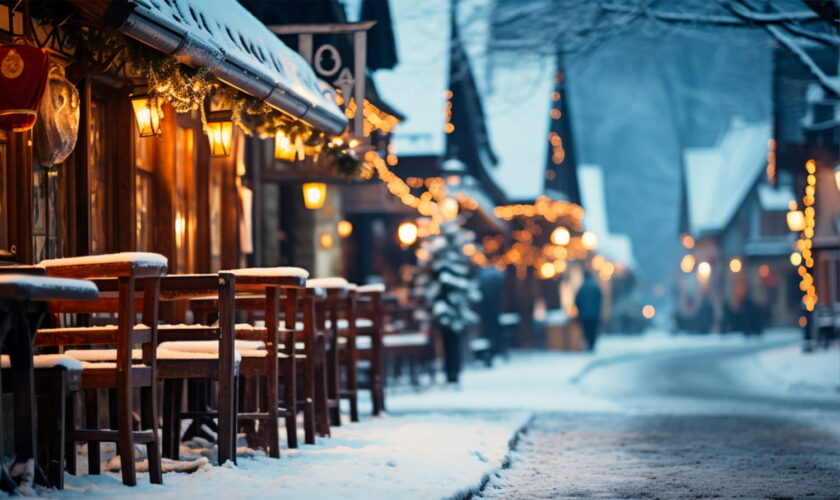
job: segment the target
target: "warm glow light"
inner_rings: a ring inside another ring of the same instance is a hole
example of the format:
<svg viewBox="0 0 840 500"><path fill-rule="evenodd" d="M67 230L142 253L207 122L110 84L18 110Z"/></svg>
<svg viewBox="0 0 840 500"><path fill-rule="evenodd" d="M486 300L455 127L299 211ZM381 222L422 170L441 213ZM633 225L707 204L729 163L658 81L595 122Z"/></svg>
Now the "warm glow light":
<svg viewBox="0 0 840 500"><path fill-rule="evenodd" d="M542 263L539 269L539 272L542 278L546 279L550 279L556 275L556 270L554 264L549 262Z"/></svg>
<svg viewBox="0 0 840 500"><path fill-rule="evenodd" d="M835 167L834 172L835 184L838 191L840 191L840 164L839 164Z"/></svg>
<svg viewBox="0 0 840 500"><path fill-rule="evenodd" d="M555 229L551 234L550 238L552 243L556 245L567 245L570 241L571 236L569 231L567 228L560 226Z"/></svg>
<svg viewBox="0 0 840 500"><path fill-rule="evenodd" d="M787 223L790 230L796 232L803 231L805 228L805 217L802 211L798 210L792 210L787 213Z"/></svg>
<svg viewBox="0 0 840 500"><path fill-rule="evenodd" d="M322 248L327 249L332 248L334 244L334 238L330 233L326 232L322 232L319 236L319 243Z"/></svg>
<svg viewBox="0 0 840 500"><path fill-rule="evenodd" d="M693 237L687 234L683 234L681 238L681 241L683 245L686 249L693 249L695 245L695 241Z"/></svg>
<svg viewBox="0 0 840 500"><path fill-rule="evenodd" d="M647 319L651 319L655 316L656 312L654 306L650 305L647 305L643 307L642 312L643 317Z"/></svg>
<svg viewBox="0 0 840 500"><path fill-rule="evenodd" d="M697 264L697 272L698 276L701 280L705 280L709 278L711 274L712 270L711 266L709 262L704 261Z"/></svg>
<svg viewBox="0 0 840 500"><path fill-rule="evenodd" d="M690 273L694 270L695 262L695 257L691 254L685 254L682 259L680 265L681 270L685 273Z"/></svg>
<svg viewBox="0 0 840 500"><path fill-rule="evenodd" d="M148 137L161 134L160 114L158 109L147 96L144 95L131 98L133 108L140 137Z"/></svg>
<svg viewBox="0 0 840 500"><path fill-rule="evenodd" d="M214 122L208 122L205 129L208 139L210 147L210 156L215 157L223 157L231 155L231 148L233 125L231 121L218 121Z"/></svg>
<svg viewBox="0 0 840 500"><path fill-rule="evenodd" d="M759 275L761 278L765 278L769 277L770 273L770 269L768 265L764 264L759 267Z"/></svg>
<svg viewBox="0 0 840 500"><path fill-rule="evenodd" d="M275 136L274 158L281 160L290 162L295 161L297 155L297 151L289 136L282 131L278 131Z"/></svg>
<svg viewBox="0 0 840 500"><path fill-rule="evenodd" d="M742 268L742 263L740 259L736 258L732 258L729 263L729 268L732 273L736 273L736 274L740 272Z"/></svg>
<svg viewBox="0 0 840 500"><path fill-rule="evenodd" d="M807 317L805 316L800 316L799 320L798 322L799 326L803 328L807 326L808 322L807 321Z"/></svg>
<svg viewBox="0 0 840 500"><path fill-rule="evenodd" d="M322 183L304 183L302 187L304 202L307 209L320 209L324 204L326 196L326 184Z"/></svg>
<svg viewBox="0 0 840 500"><path fill-rule="evenodd" d="M339 236L343 238L347 238L351 235L353 230L353 224L346 220L341 220L337 225L337 231Z"/></svg>
<svg viewBox="0 0 840 500"><path fill-rule="evenodd" d="M790 256L790 261L793 266L797 266L801 265L802 261L802 255L798 252L792 252Z"/></svg>
<svg viewBox="0 0 840 500"><path fill-rule="evenodd" d="M439 205L440 211L442 216L444 220L449 221L455 220L457 218L459 210L459 205L458 201L454 198L449 198L449 197L442 200Z"/></svg>
<svg viewBox="0 0 840 500"><path fill-rule="evenodd" d="M588 250L594 250L597 246L597 237L594 233L590 232L584 232L581 237L581 242L584 248Z"/></svg>
<svg viewBox="0 0 840 500"><path fill-rule="evenodd" d="M415 223L411 222L402 222L398 227L397 235L399 240L402 245L407 246L413 245L417 241L418 235L418 227Z"/></svg>

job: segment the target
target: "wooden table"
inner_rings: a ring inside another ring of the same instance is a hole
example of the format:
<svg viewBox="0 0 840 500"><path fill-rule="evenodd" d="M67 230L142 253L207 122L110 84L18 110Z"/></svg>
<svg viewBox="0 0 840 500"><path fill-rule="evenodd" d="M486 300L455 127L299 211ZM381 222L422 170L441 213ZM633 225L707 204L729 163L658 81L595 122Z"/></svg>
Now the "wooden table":
<svg viewBox="0 0 840 500"><path fill-rule="evenodd" d="M98 296L98 288L90 281L37 276L37 270L20 268L25 274L9 273L9 268L0 273L0 349L8 352L12 372L15 410L15 453L17 462L34 461L36 482L49 486L46 476L37 464L35 422L35 405L33 359L33 343L34 335L46 312L46 300L95 300ZM5 468L0 467L0 489L10 493L16 493L16 485ZM0 425L0 450L2 450L2 425ZM0 419L3 410L0 406Z"/></svg>

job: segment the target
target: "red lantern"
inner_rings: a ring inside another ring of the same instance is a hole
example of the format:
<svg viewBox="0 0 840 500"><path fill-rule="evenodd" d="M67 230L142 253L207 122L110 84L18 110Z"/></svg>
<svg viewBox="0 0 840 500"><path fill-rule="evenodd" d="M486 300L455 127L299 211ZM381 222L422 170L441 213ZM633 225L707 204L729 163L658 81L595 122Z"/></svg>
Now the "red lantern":
<svg viewBox="0 0 840 500"><path fill-rule="evenodd" d="M37 110L44 92L49 68L49 58L45 50L25 45L0 46L0 127L18 131L28 130L34 125L37 115Z"/></svg>

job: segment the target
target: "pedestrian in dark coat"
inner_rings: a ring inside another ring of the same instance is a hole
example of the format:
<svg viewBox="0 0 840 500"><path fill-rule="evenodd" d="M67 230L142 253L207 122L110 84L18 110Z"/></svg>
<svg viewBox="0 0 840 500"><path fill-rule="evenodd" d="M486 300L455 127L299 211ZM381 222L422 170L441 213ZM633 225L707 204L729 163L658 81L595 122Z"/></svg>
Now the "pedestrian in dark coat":
<svg viewBox="0 0 840 500"><path fill-rule="evenodd" d="M599 322L601 314L602 294L601 290L590 271L585 271L584 276L584 280L577 293L575 303L578 310L578 319L582 327L587 346L589 351L594 351L597 339Z"/></svg>

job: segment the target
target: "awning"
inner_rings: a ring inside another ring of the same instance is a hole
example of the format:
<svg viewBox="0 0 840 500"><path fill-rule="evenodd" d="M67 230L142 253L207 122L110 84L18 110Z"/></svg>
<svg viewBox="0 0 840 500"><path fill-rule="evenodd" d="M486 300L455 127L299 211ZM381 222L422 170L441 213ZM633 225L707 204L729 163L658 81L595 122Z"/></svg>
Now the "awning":
<svg viewBox="0 0 840 500"><path fill-rule="evenodd" d="M111 2L105 17L116 29L127 35L175 57L185 64L194 68L207 67L219 80L261 100L273 107L300 119L326 133L339 135L347 125L347 119L335 103L323 93L315 74L303 58L284 44L277 36L235 0L123 0Z"/></svg>

